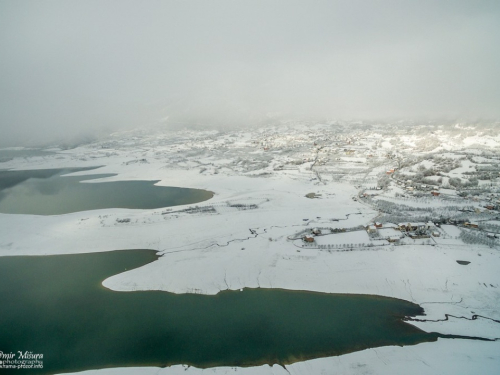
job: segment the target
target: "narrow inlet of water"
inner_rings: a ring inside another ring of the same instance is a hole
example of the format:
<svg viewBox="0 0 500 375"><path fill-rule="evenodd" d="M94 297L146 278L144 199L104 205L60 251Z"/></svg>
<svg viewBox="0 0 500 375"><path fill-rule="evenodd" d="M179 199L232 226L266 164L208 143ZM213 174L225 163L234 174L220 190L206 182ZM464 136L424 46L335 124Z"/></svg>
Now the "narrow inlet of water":
<svg viewBox="0 0 500 375"><path fill-rule="evenodd" d="M155 186L158 181L121 181L88 183L84 181L112 176L108 174L100 174L80 176L63 176L70 173L94 168L74 168L72 169L48 169L40 170L0 171L0 213L21 214L54 215L89 210L110 208L151 209L202 202L211 198L213 193L205 190L173 187Z"/></svg>

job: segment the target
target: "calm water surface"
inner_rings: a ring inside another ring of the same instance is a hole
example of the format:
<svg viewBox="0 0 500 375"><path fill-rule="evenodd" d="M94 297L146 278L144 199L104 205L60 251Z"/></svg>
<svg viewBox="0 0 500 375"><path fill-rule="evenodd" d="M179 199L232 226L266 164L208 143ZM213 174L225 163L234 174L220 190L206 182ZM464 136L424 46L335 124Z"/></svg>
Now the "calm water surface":
<svg viewBox="0 0 500 375"><path fill-rule="evenodd" d="M341 354L386 345L411 345L437 339L437 334L424 332L402 321L402 317L423 314L422 308L410 302L378 296L330 294L272 289L248 289L222 292L215 296L188 294L177 295L158 291L116 292L103 288L101 282L107 277L157 260L155 252L147 250L131 250L100 253L54 256L0 257L0 350L4 352L30 351L43 354L44 369L27 371L31 373L68 372L107 367L188 364L199 367L226 366L247 366L263 364L285 364L307 359ZM21 374L20 370L12 370L12 374Z"/></svg>
<svg viewBox="0 0 500 375"><path fill-rule="evenodd" d="M109 174L100 174L81 176L62 176L65 174L94 168L77 169L58 169L7 171L0 171L0 213L51 215L62 214L80 211L109 208L150 209L201 202L211 198L213 193L205 190L157 186L153 185L159 181L122 181L91 183L84 182L93 179L113 176Z"/></svg>

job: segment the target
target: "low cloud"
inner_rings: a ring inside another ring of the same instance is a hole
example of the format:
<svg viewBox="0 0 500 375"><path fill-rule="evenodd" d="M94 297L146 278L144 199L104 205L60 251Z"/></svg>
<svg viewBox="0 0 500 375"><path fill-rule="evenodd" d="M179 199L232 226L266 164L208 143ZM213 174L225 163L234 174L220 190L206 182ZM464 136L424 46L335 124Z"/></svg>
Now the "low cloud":
<svg viewBox="0 0 500 375"><path fill-rule="evenodd" d="M168 1L143 3L128 1L71 1L46 1L0 2L0 72L0 146L27 145L83 139L121 129L153 126L174 127L184 126L203 127L251 126L275 119L421 118L425 117L500 118L500 5L495 1L372 1L212 1Z"/></svg>

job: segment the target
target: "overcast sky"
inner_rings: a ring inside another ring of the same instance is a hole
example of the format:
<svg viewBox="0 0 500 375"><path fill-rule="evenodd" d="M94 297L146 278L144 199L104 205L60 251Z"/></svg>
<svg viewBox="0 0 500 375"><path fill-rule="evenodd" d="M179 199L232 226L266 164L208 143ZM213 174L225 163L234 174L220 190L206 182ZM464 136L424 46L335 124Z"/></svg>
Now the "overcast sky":
<svg viewBox="0 0 500 375"><path fill-rule="evenodd" d="M0 0L0 146L27 145L141 126L210 125L250 125L268 118L346 119L438 117L500 118L500 1L462 0L310 1L239 0L162 1L90 0L36 1Z"/></svg>

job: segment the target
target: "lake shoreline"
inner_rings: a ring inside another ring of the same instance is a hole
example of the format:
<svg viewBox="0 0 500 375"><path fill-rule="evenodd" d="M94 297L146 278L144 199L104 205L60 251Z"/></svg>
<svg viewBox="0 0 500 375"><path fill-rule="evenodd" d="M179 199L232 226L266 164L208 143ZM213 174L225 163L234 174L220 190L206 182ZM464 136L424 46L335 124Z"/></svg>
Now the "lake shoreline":
<svg viewBox="0 0 500 375"><path fill-rule="evenodd" d="M116 342L135 342L137 334L146 341L167 330L155 339L161 345L162 340L172 341L164 353L168 357L178 341L183 343L184 349L172 360L158 358L152 361L143 359L151 355L158 356L162 351L152 347L136 354L141 361L130 359L130 350L123 346L123 354L116 354L106 359L94 357L101 365L92 365L93 360L84 366L72 365L71 372L101 368L108 361L112 361L111 367L160 365L169 366L182 364L202 368L225 366L252 367L263 365L284 365L325 357L342 355L365 349L389 345L413 345L437 340L437 336L423 331L403 322L403 318L424 314L422 308L407 301L379 296L324 293L278 289L254 288L220 291L217 295L179 294L157 291L116 292L103 287L102 282L105 278L137 269L158 261L160 256L155 250L118 250L107 252L82 254L0 258L1 295L11 300L12 307L0 312L0 322L8 321L11 328L8 341L0 342L1 347L12 351L15 347L9 347L8 342L16 342L16 347L30 347L45 355L45 371L70 371L65 365L53 368L53 346L63 350L58 342L67 342L64 331L71 335L73 344L64 344L65 357L75 358L70 349L77 344L80 351L82 343L95 344L105 352L110 354ZM106 331L100 320L108 321L113 316L113 334L90 336L87 331L95 332ZM153 311L160 310L169 315L167 328L156 327L150 332L150 323L160 324L162 316ZM234 333L226 332L220 342L220 329L225 330L227 319L234 323ZM238 349L249 333L247 326L260 333ZM183 332L170 337L170 324ZM30 311L44 312L36 319L28 317ZM55 331L43 333L46 328L56 325L62 327ZM379 340L376 332L387 324L387 328ZM229 358L211 361L211 356L226 356L229 350ZM247 357L246 350L256 351L247 359L237 359L242 355ZM234 336L241 338L229 344L224 341ZM25 343L22 336L27 328L30 333ZM209 330L201 336L190 336L205 329ZM83 312L72 308L81 304L85 307ZM130 334L125 333L140 322L140 330L131 329ZM36 325L26 327L27 321L36 321ZM316 349L318 339L327 341ZM396 332L402 329L407 332L400 337ZM220 352L210 353L214 347L220 347ZM199 359L191 361L186 356L193 355ZM44 295L43 299L33 299L35 295ZM304 317L308 314L316 317L311 320ZM117 355L123 355L123 362L119 362ZM179 300L180 311L173 302ZM83 323L84 330L74 327ZM274 342L269 348L266 339ZM184 336L189 337L190 345L185 341ZM336 347L319 349L323 345ZM134 321L133 314L137 314L138 322ZM192 313L202 311L206 316ZM15 323L20 311L20 322ZM128 320L122 320L124 311ZM350 342L354 339L368 342ZM9 294L10 287L17 291ZM345 325L354 323L351 329ZM360 314L366 318L355 318ZM173 301L164 304L163 300ZM289 349L294 353L286 354ZM188 321L183 320L187 314Z"/></svg>

